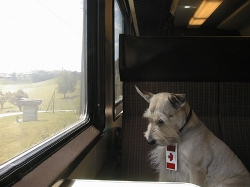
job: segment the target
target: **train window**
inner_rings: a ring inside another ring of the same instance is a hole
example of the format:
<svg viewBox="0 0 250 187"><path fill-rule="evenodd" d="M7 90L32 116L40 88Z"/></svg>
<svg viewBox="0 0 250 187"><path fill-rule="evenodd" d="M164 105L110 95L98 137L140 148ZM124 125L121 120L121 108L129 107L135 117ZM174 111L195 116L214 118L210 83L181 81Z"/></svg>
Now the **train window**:
<svg viewBox="0 0 250 187"><path fill-rule="evenodd" d="M124 22L122 14L119 6L117 0L115 0L114 3L114 52L115 70L115 75L114 73L115 79L115 102L116 106L121 103L122 99L122 82L120 81L119 66L119 34L125 33L124 32ZM116 109L115 114L117 115L122 110L121 107L116 107Z"/></svg>
<svg viewBox="0 0 250 187"><path fill-rule="evenodd" d="M8 164L16 160L49 141L53 138L61 135L65 132L73 129L82 124L86 117L86 90L85 59L86 43L84 30L85 26L86 12L83 0L45 0L39 1L27 0L23 1L19 0L4 0L0 2L0 16L1 20L0 25L0 49L1 53L0 58L1 63L0 72L0 151L0 169L4 168Z"/></svg>

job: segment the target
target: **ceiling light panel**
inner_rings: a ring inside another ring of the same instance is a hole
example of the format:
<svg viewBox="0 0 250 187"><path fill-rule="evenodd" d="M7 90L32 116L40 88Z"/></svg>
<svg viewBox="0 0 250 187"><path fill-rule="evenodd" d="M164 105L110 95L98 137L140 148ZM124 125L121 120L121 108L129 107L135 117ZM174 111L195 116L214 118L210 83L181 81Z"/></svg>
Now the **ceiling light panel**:
<svg viewBox="0 0 250 187"><path fill-rule="evenodd" d="M224 0L205 0L201 3L200 7L199 7L194 15L194 18L208 18L218 7L222 2Z"/></svg>

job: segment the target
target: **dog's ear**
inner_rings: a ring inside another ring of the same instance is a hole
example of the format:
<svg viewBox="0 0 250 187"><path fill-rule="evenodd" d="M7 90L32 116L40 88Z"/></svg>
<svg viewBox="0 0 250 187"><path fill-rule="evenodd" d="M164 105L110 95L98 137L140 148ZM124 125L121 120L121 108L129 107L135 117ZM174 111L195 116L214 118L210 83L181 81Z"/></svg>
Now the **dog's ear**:
<svg viewBox="0 0 250 187"><path fill-rule="evenodd" d="M135 87L138 93L139 93L149 104L152 97L154 94L153 94L149 92L141 91L135 84Z"/></svg>
<svg viewBox="0 0 250 187"><path fill-rule="evenodd" d="M177 110L185 103L186 99L186 95L184 94L171 94L170 98L169 96L168 99L169 101L176 110Z"/></svg>

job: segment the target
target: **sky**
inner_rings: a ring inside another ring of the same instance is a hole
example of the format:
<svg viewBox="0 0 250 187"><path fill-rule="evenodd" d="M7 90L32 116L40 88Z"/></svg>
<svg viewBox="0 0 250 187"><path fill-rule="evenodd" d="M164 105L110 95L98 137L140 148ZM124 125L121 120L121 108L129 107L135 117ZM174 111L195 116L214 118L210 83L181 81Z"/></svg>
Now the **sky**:
<svg viewBox="0 0 250 187"><path fill-rule="evenodd" d="M53 70L63 70L80 71L81 67L83 18L83 0L0 0L0 73L25 72L30 72L34 70L44 70L48 71Z"/></svg>

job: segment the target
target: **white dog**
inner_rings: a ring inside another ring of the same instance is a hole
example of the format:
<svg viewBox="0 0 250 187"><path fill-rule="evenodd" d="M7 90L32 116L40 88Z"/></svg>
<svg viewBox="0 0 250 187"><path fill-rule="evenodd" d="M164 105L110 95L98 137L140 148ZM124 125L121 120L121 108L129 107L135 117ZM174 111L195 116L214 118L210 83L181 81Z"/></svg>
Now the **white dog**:
<svg viewBox="0 0 250 187"><path fill-rule="evenodd" d="M149 144L156 144L157 146L150 154L151 161L159 172L159 181L168 181L189 182L204 187L250 187L250 175L244 165L230 149L230 148L213 134L198 118L185 99L185 94L162 93L154 94L147 92L141 91L136 87L137 92L149 103L149 107L144 114L144 117L149 120L148 128L145 134L145 136ZM167 145L171 145L174 150L166 151ZM168 159L174 162L169 164L175 168L165 169L169 166Z"/></svg>

